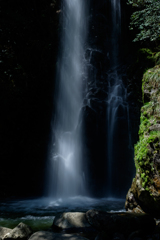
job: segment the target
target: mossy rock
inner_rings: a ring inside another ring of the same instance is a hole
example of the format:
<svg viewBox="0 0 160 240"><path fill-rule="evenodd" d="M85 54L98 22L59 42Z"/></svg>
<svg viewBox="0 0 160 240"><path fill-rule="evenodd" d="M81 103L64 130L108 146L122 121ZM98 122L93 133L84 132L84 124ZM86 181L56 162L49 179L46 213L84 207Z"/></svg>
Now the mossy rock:
<svg viewBox="0 0 160 240"><path fill-rule="evenodd" d="M148 101L153 101L155 102L157 97L158 102L159 101L160 101L160 69L160 65L156 65L154 68L150 69L149 68L143 76L142 85L142 91L143 103L150 102Z"/></svg>
<svg viewBox="0 0 160 240"><path fill-rule="evenodd" d="M141 109L140 125L139 132L139 140L135 147L135 158L136 172L136 176L129 191L127 195L126 205L126 209L129 210L135 211L135 209L141 209L145 212L160 216L160 65L154 66L154 68L147 70L143 77L143 84L142 88L143 94L143 99L144 105ZM132 194L133 196L131 200Z"/></svg>

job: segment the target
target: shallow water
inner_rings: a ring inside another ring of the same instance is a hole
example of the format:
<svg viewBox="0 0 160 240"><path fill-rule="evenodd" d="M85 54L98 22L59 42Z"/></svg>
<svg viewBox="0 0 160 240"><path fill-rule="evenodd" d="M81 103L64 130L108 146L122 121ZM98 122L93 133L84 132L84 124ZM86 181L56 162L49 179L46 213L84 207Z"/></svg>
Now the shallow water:
<svg viewBox="0 0 160 240"><path fill-rule="evenodd" d="M16 226L21 222L25 223L31 227L35 231L42 230L46 230L50 228L53 222L55 215L62 212L85 212L90 209L94 209L106 211L125 211L124 207L125 199L120 199L106 198L98 199L86 197L78 196L77 197L73 197L65 199L52 199L48 198L30 199L20 200L14 201L0 202L0 226L12 228Z"/></svg>

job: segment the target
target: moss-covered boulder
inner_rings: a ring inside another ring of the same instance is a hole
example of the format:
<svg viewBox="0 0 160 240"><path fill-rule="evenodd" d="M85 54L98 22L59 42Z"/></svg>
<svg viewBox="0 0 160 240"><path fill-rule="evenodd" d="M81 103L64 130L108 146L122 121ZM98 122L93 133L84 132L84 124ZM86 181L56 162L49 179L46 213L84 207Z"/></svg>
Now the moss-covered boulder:
<svg viewBox="0 0 160 240"><path fill-rule="evenodd" d="M139 140L135 147L135 155L136 175L133 181L130 189L127 195L126 200L125 206L127 210L135 212L146 212L160 217L160 65L157 65L153 68L147 70L143 77L142 91L143 97L143 101L144 105L141 109L141 121L139 131Z"/></svg>

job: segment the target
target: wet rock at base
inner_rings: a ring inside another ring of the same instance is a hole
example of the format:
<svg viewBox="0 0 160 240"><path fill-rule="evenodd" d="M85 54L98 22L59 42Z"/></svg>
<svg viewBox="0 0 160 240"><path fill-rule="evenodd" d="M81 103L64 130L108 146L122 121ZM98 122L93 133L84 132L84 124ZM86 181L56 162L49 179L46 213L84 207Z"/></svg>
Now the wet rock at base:
<svg viewBox="0 0 160 240"><path fill-rule="evenodd" d="M3 240L9 240L13 239L26 240L29 238L32 233L32 231L30 227L25 224L21 222L22 223L20 223L12 230L3 237Z"/></svg>
<svg viewBox="0 0 160 240"><path fill-rule="evenodd" d="M160 216L160 192L158 186L160 182L160 181L158 178L158 173L156 176L156 173L152 179L153 183L153 185L149 187L152 191L152 194L143 187L142 184L141 178L139 173L136 173L135 179L133 181L131 187L128 192L126 197L125 208L128 211L135 213L139 211L144 213L145 212L151 214L151 215L156 217Z"/></svg>
<svg viewBox="0 0 160 240"><path fill-rule="evenodd" d="M0 227L0 238L3 239L5 235L11 232L12 230L12 229L4 227Z"/></svg>
<svg viewBox="0 0 160 240"><path fill-rule="evenodd" d="M126 240L124 237L124 235L120 233L114 233L112 237L108 234L106 232L102 231L103 232L99 232L95 239L96 240Z"/></svg>
<svg viewBox="0 0 160 240"><path fill-rule="evenodd" d="M85 232L94 231L93 227L89 224L86 218L86 217L85 213L79 212L67 212L56 216L53 222L52 228L56 230L65 230L67 232Z"/></svg>
<svg viewBox="0 0 160 240"><path fill-rule="evenodd" d="M86 217L89 223L95 228L100 231L104 231L112 237L115 232L124 234L125 237L129 236L131 233L137 231L137 230L144 231L144 234L148 234L146 233L151 232L155 229L156 224L154 220L150 215L146 214L131 213L127 212L115 213L109 213L101 211L94 210L90 210L86 213Z"/></svg>
<svg viewBox="0 0 160 240"><path fill-rule="evenodd" d="M32 235L31 236L29 239L30 240L64 240L62 239L67 240L65 239L70 240L86 240L88 239L77 235L71 234L67 234L55 233L47 231L39 231L37 232L36 232Z"/></svg>
<svg viewBox="0 0 160 240"><path fill-rule="evenodd" d="M125 208L127 211L134 213L145 213L141 208L138 203L134 193L133 192L131 188L130 188L128 192L126 197Z"/></svg>
<svg viewBox="0 0 160 240"><path fill-rule="evenodd" d="M139 230L136 231L131 233L128 238L127 240L131 240L138 239L136 240L140 239L143 239L144 235L144 232Z"/></svg>
<svg viewBox="0 0 160 240"><path fill-rule="evenodd" d="M119 233L115 233L113 236L113 240L125 240L125 238L123 234Z"/></svg>
<svg viewBox="0 0 160 240"><path fill-rule="evenodd" d="M108 234L103 231L101 232L99 232L96 237L95 240L110 240L110 236L106 235Z"/></svg>

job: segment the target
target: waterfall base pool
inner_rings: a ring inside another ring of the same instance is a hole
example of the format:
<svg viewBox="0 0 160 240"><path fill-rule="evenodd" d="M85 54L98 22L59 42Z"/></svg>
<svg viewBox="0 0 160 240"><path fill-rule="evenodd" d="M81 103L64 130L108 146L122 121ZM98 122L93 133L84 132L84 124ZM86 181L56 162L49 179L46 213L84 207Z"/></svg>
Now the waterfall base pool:
<svg viewBox="0 0 160 240"><path fill-rule="evenodd" d="M55 215L62 212L85 212L90 209L94 209L106 211L125 211L124 207L125 199L120 199L106 198L98 199L81 196L78 196L65 199L56 199L56 200L48 198L31 199L8 201L0 201L0 226L4 227L13 228L22 222L28 225L35 231L42 230L46 230L50 228L53 222Z"/></svg>

